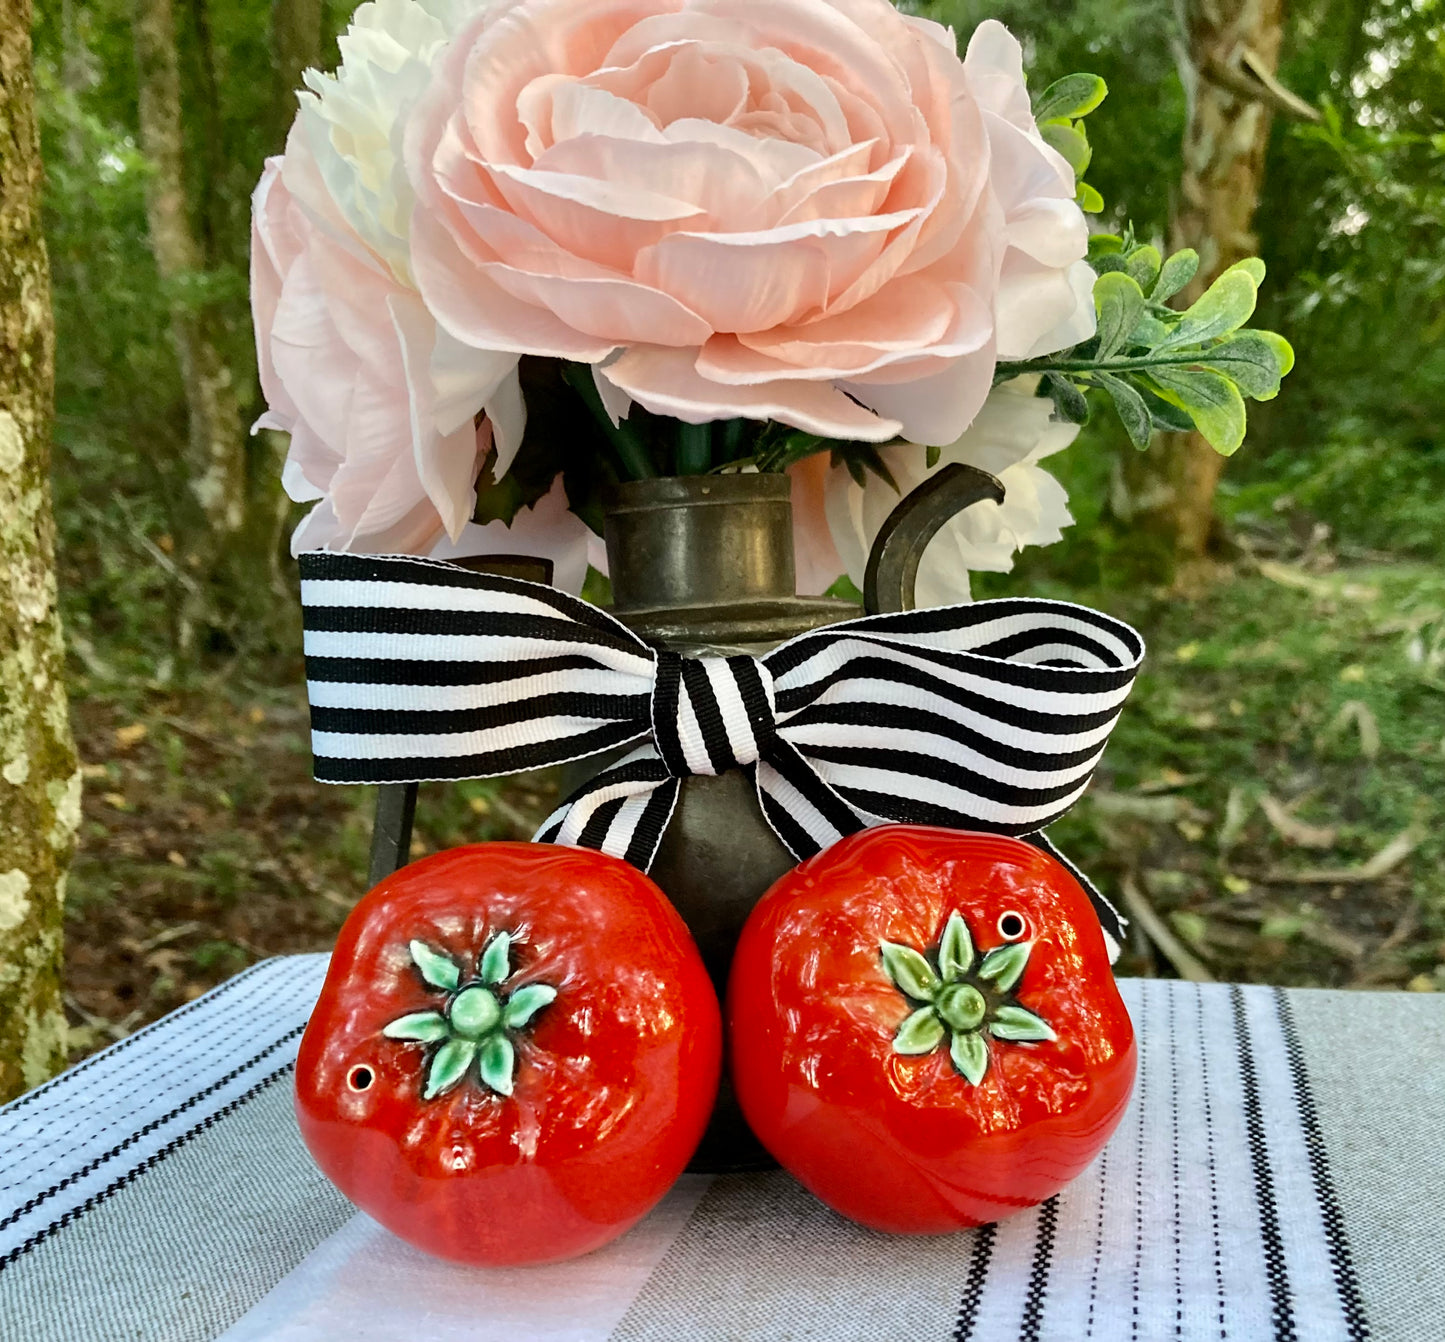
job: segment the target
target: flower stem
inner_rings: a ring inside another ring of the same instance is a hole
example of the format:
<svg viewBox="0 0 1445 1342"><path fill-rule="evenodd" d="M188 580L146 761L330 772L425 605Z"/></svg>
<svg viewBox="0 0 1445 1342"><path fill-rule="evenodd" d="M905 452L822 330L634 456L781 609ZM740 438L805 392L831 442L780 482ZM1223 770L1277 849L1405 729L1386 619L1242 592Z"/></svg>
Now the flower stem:
<svg viewBox="0 0 1445 1342"><path fill-rule="evenodd" d="M1050 372L1081 375L1097 372L1111 373L1146 370L1153 367L1198 364L1209 356L1197 350L1189 353L1162 356L1152 355L1094 360L1053 359L1046 356L1036 360L1013 363L1000 363L996 366L995 384L1023 375L1036 375Z"/></svg>
<svg viewBox="0 0 1445 1342"><path fill-rule="evenodd" d="M645 445L626 420L614 425L598 393L590 366L581 364L568 363L563 366L563 377L583 400L617 455L624 477L628 479L656 478L658 472Z"/></svg>
<svg viewBox="0 0 1445 1342"><path fill-rule="evenodd" d="M675 471L677 475L705 474L710 468L712 453L712 423L695 424L679 422L675 454Z"/></svg>

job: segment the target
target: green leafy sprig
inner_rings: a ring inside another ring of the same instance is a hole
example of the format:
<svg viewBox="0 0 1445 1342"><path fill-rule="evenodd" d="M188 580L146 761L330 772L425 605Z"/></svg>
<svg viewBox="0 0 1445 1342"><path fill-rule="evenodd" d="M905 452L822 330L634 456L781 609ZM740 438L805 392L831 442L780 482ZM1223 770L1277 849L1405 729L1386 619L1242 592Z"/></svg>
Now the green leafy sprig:
<svg viewBox="0 0 1445 1342"><path fill-rule="evenodd" d="M1182 311L1169 307L1167 301L1192 281L1200 265L1196 252L1185 248L1164 260L1157 249L1126 236L1096 235L1091 241L1089 261L1099 273L1093 292L1097 321L1096 336L1080 346L1038 359L998 364L995 383L1028 374L1040 376L1060 418L1080 424L1089 418L1088 389L1107 392L1134 446L1147 447L1153 430L1198 431L1221 455L1231 455L1242 443L1246 427L1245 398L1272 400L1295 360L1286 338L1272 331L1246 329L1266 268L1259 258L1249 258L1225 270L1192 305Z"/></svg>
<svg viewBox="0 0 1445 1342"><path fill-rule="evenodd" d="M1032 102L1033 116L1043 139L1067 161L1074 172L1077 202L1086 213L1098 213L1105 207L1102 196L1082 179L1093 157L1082 118L1097 108L1107 95L1107 86L1100 76L1088 73L1076 73L1064 77L1050 85Z"/></svg>

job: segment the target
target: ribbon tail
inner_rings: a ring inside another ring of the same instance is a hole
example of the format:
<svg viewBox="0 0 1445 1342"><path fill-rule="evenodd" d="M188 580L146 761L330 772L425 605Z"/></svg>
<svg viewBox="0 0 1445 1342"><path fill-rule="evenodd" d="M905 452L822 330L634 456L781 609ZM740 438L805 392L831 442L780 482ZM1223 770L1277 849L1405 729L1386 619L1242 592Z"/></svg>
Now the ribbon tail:
<svg viewBox="0 0 1445 1342"><path fill-rule="evenodd" d="M759 802L766 820L785 847L801 862L847 835L881 822L881 817L863 814L849 804L823 779L797 748L779 736L771 740L763 757L753 767Z"/></svg>
<svg viewBox="0 0 1445 1342"><path fill-rule="evenodd" d="M645 872L649 870L676 805L680 780L671 776L655 747L649 743L638 747L582 785L553 812L534 835L534 841L594 849L627 862Z"/></svg>
<svg viewBox="0 0 1445 1342"><path fill-rule="evenodd" d="M1103 932L1110 965L1114 964L1118 959L1126 932L1128 922L1083 871L1058 849L1042 830L1025 836L1023 840L1053 858L1066 868L1084 890L1094 909Z"/></svg>

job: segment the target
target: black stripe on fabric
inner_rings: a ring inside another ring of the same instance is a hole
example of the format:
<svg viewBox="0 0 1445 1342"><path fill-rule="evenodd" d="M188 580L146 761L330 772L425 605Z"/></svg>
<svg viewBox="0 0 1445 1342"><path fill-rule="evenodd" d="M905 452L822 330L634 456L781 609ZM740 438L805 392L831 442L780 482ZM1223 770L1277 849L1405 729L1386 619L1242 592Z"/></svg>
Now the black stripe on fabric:
<svg viewBox="0 0 1445 1342"><path fill-rule="evenodd" d="M312 682L431 687L476 686L514 681L566 671L607 671L612 670L596 657L579 653L536 658L489 662L470 660L433 660L389 658L338 657L311 655L305 658L307 680Z"/></svg>
<svg viewBox="0 0 1445 1342"><path fill-rule="evenodd" d="M1108 1176L1109 1147L1106 1143L1099 1159L1098 1184L1099 1188L1099 1206L1091 1268L1087 1315L1084 1336L1090 1338L1094 1337L1094 1325L1098 1296L1099 1280L1103 1264L1103 1246L1109 1184Z"/></svg>
<svg viewBox="0 0 1445 1342"><path fill-rule="evenodd" d="M972 1342L997 1232L997 1223L990 1223L977 1229L962 1297L951 1342Z"/></svg>
<svg viewBox="0 0 1445 1342"><path fill-rule="evenodd" d="M577 839L577 845L581 847L600 850L606 842L613 822L627 800L625 796L611 799L598 806L589 817Z"/></svg>
<svg viewBox="0 0 1445 1342"><path fill-rule="evenodd" d="M1153 1032L1150 1020L1153 995L1151 981L1145 979L1140 986L1141 1008L1135 1036L1139 1040L1136 1091L1136 1143L1133 1188L1134 1232L1134 1251L1131 1281L1131 1339L1139 1339L1141 1322L1141 1278L1143 1265L1145 1204L1144 1187L1146 1124Z"/></svg>
<svg viewBox="0 0 1445 1342"><path fill-rule="evenodd" d="M303 627L306 632L330 632L351 635L359 640L371 635L444 636L488 636L610 648L637 655L637 645L616 635L611 629L595 629L570 619L507 611L467 611L388 607L303 606Z"/></svg>
<svg viewBox="0 0 1445 1342"><path fill-rule="evenodd" d="M901 664L905 658L925 662L955 673L966 673L990 681L1026 689L1078 695L1113 692L1131 686L1139 670L1135 664L1121 669L1099 669L1004 661L961 650L937 649L900 640L896 643L834 636L829 644L820 634L805 636L821 640L805 657L798 657L790 667L778 655L791 647L787 645L762 659L776 680L799 668L808 660L829 651L838 652L836 645L849 640L856 646L842 649L839 671L831 675L856 676L858 664L880 663L892 668ZM798 692L795 688L779 694L779 709Z"/></svg>
<svg viewBox="0 0 1445 1342"><path fill-rule="evenodd" d="M1365 1342L1371 1335L1342 1213L1329 1165L1328 1158L1291 1003L1283 989L1275 986L1272 991L1282 1032L1306 1146L1312 1181L1318 1203L1334 1279L1345 1319L1347 1333L1352 1342Z"/></svg>
<svg viewBox="0 0 1445 1342"><path fill-rule="evenodd" d="M569 620L612 632L645 651L647 646L615 619L594 606L553 587L501 575L480 573L442 561L410 556L360 555L316 551L303 553L298 559L301 581L338 581L412 584L468 590L490 590L526 598L547 605Z"/></svg>
<svg viewBox="0 0 1445 1342"><path fill-rule="evenodd" d="M0 1230L4 1230L76 1182L92 1173L154 1131L197 1105L303 1033L305 1027L303 1023L288 1031L252 1057L164 1114L150 1121L121 1141L29 1199L0 1220Z"/></svg>
<svg viewBox="0 0 1445 1342"><path fill-rule="evenodd" d="M760 792L759 797L766 820L784 846L797 859L801 861L818 853L822 847L793 817L789 812L765 792Z"/></svg>
<svg viewBox="0 0 1445 1342"><path fill-rule="evenodd" d="M1058 714L1031 707L1012 705L990 696L952 684L917 667L891 659L867 656L853 659L830 674L810 684L777 692L778 715L783 721L811 707L836 685L864 680L881 682L890 686L907 686L938 696L946 702L971 710L985 720L1045 735L1075 735L1114 723L1124 705L1088 712L1070 710ZM991 672L980 670L977 674L990 678ZM1043 686L1051 690L1074 687Z"/></svg>
<svg viewBox="0 0 1445 1342"><path fill-rule="evenodd" d="M1031 807L1049 804L1077 792L1090 776L1092 769L1078 772L1064 782L1047 786L1031 787L997 780L941 755L931 755L909 750L856 746L807 745L797 747L806 759L840 766L900 773L911 779L925 779L969 792L985 800L1009 807Z"/></svg>
<svg viewBox="0 0 1445 1342"><path fill-rule="evenodd" d="M1181 1168L1179 1074L1180 1051L1176 1019L1176 999L1180 994L1176 989L1166 994L1166 1018L1165 1031L1168 1042L1169 1069L1170 1142L1172 1213L1171 1223L1174 1277L1174 1336L1178 1338L1183 1336L1184 1305L1183 1262L1181 1208Z"/></svg>
<svg viewBox="0 0 1445 1342"><path fill-rule="evenodd" d="M1047 598L1005 597L953 606L867 616L828 628L873 633L929 632L934 633L971 629L996 621L1028 617L1041 627L1064 621L1089 624L1115 637L1138 657L1142 657L1144 650L1143 638L1128 624L1093 609Z"/></svg>
<svg viewBox="0 0 1445 1342"><path fill-rule="evenodd" d="M333 707L311 706L311 730L342 734L400 734L433 735L494 730L549 717L598 720L609 724L621 721L630 724L633 736L647 731L649 698L646 693L630 695L601 694L584 691L563 691L541 694L496 705L480 705L454 709Z"/></svg>
<svg viewBox="0 0 1445 1342"><path fill-rule="evenodd" d="M1013 768L1035 771L1054 771L1077 766L1097 757L1104 742L1073 750L1037 751L1014 745L929 710L878 703L822 703L806 708L788 718L789 729L818 725L860 727L931 734L973 750L1000 764ZM816 748L804 745L804 750L811 754Z"/></svg>
<svg viewBox="0 0 1445 1342"><path fill-rule="evenodd" d="M249 1089L210 1114L112 1182L0 1257L0 1273L22 1256L106 1201L222 1119L233 1113L293 1070L295 1062L289 1062L280 1069L262 1078Z"/></svg>
<svg viewBox="0 0 1445 1342"><path fill-rule="evenodd" d="M736 765L723 718L710 678L701 660L694 658L684 658L681 664L682 681L687 694L689 704L697 720L710 762L717 775Z"/></svg>
<svg viewBox="0 0 1445 1342"><path fill-rule="evenodd" d="M1266 1137L1256 1069L1242 989L1231 984L1230 993L1243 1089L1247 1137L1254 1178L1256 1202L1259 1210L1266 1276L1271 1302L1271 1316L1276 1342L1299 1342L1293 1311L1292 1296Z"/></svg>
<svg viewBox="0 0 1445 1342"><path fill-rule="evenodd" d="M1077 648L1098 663L1110 668L1118 668L1124 665L1117 652L1084 633L1074 629L1058 626L1041 629L1019 631L971 649L976 655L1009 660L1019 658L1040 646L1059 645ZM1032 665L1073 665L1058 658ZM1085 669L1098 669L1097 665L1090 665Z"/></svg>
<svg viewBox="0 0 1445 1342"><path fill-rule="evenodd" d="M760 663L751 657L731 657L728 661L743 704L748 716L755 743L760 756L767 751L768 745L776 733L776 724L762 680L763 669Z"/></svg>
<svg viewBox="0 0 1445 1342"><path fill-rule="evenodd" d="M1213 1268L1216 1296L1216 1318L1220 1342L1227 1342L1221 1220L1209 1062L1209 1050L1205 1044L1204 997L1202 985L1194 983L1195 1015L1200 1042L1198 1055L1201 1072L1212 1234Z"/></svg>
<svg viewBox="0 0 1445 1342"><path fill-rule="evenodd" d="M862 823L852 808L842 799L841 794L823 780L795 747L780 736L773 741L766 757L766 762L800 793L840 835L850 834L862 828Z"/></svg>
<svg viewBox="0 0 1445 1342"><path fill-rule="evenodd" d="M682 668L682 657L670 651L660 651L657 656L655 677L651 703L651 716L655 744L670 774L676 777L687 776L688 768L678 740L677 730Z"/></svg>
<svg viewBox="0 0 1445 1342"><path fill-rule="evenodd" d="M648 871L674 809L680 784L678 780L670 779L656 787L647 801L623 859L643 871Z"/></svg>
<svg viewBox="0 0 1445 1342"><path fill-rule="evenodd" d="M0 1106L0 1114L8 1115L31 1105L57 1089L63 1083L68 1084L73 1078L139 1043L146 1043L162 1028L209 1005L217 998L244 984L272 962L269 958L254 964L193 1001L84 1060L4 1106Z"/></svg>
<svg viewBox="0 0 1445 1342"><path fill-rule="evenodd" d="M1020 1326L1019 1342L1039 1342L1045 1300L1047 1296L1048 1280L1059 1213L1059 1198L1056 1194L1043 1203L1040 1212L1036 1243Z"/></svg>
<svg viewBox="0 0 1445 1342"><path fill-rule="evenodd" d="M997 817L985 817L964 812L919 799L901 798L895 795L839 785L837 793L857 809L880 816L894 823L929 825L955 829L983 830L1012 837L1020 837L1057 821L1069 808L1065 807L1043 817L1011 822Z"/></svg>
<svg viewBox="0 0 1445 1342"><path fill-rule="evenodd" d="M314 776L318 781L330 783L380 783L436 781L479 778L505 774L567 762L635 741L642 733L635 724L617 723L563 738L477 754L398 757L370 759L314 755Z"/></svg>

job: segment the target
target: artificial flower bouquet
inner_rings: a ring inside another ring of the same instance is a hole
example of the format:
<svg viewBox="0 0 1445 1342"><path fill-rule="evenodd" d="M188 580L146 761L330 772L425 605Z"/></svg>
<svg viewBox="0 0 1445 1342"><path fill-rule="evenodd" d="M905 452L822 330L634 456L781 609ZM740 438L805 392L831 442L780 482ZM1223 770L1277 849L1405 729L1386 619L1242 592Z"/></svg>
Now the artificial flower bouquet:
<svg viewBox="0 0 1445 1342"><path fill-rule="evenodd" d="M370 0L355 13L335 76L311 73L284 155L268 162L254 200L253 299L266 427L290 433L285 487L313 507L298 528L317 777L392 785L499 774L611 754L526 844L485 844L436 855L384 878L347 920L297 1062L298 1116L312 1154L348 1196L415 1245L475 1264L542 1262L595 1249L644 1216L719 1124L746 1131L827 1204L888 1232L943 1232L983 1223L1049 1198L1091 1161L1125 1111L1136 1071L1133 1029L1110 973L1123 921L1043 833L1085 790L1143 659L1143 640L1122 621L1063 602L969 602L968 572L1009 569L1018 548L1056 540L1070 520L1064 491L1039 463L1071 442L1100 391L1140 448L1156 429L1196 429L1222 453L1243 440L1245 397L1273 397L1293 357L1282 337L1245 329L1264 270L1252 259L1224 272L1186 308L1168 305L1194 278L1200 259L1091 229L1085 118L1105 96L1099 78L1074 74L1029 99L1019 43L995 21L967 38L877 0ZM858 586L897 528L899 499L937 495L962 465L991 475L990 496L925 533L912 610L848 620L844 602L816 602L789 638L676 640L579 599L607 499L690 476L707 508L773 481L705 481L721 472L790 476L798 597ZM647 878L675 815L719 802L721 775L742 774L708 871ZM507 554L552 560L553 587L446 560ZM776 884L716 895L766 847ZM713 959L706 959L679 910L702 909ZM713 1108L726 1057L733 1100Z"/></svg>
<svg viewBox="0 0 1445 1342"><path fill-rule="evenodd" d="M1019 43L996 21L981 23L959 58L952 31L868 0L367 0L342 39L336 75L310 72L284 155L269 161L255 195L251 285L267 426L292 435L283 479L293 499L316 502L294 535L294 548L453 556L485 550L551 556L560 586L578 591L589 563L604 564L596 543L598 494L611 480L749 468L792 475L800 592L823 592L844 574L860 586L867 545L900 495L949 462L967 462L998 476L1006 497L958 516L931 545L918 584L921 605L967 600L969 569L1007 571L1018 548L1055 541L1071 520L1064 491L1039 463L1074 439L1092 388L1106 393L1137 446L1156 428L1197 429L1222 453L1243 439L1245 396L1272 397L1293 356L1277 334L1244 330L1264 267L1250 260L1225 273L1185 312L1165 305L1194 275L1199 258L1088 230L1103 201L1081 180L1091 155L1082 120L1106 92L1096 76L1070 75L1029 99Z"/></svg>

